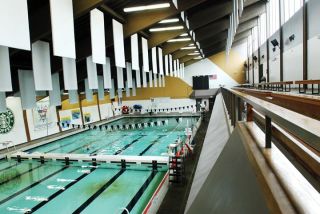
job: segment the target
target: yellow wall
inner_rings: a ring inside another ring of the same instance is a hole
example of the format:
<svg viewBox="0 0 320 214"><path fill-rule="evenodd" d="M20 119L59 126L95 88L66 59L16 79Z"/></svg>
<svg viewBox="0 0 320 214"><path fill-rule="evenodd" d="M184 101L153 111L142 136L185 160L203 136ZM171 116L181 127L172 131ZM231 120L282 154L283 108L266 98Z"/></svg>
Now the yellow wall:
<svg viewBox="0 0 320 214"><path fill-rule="evenodd" d="M125 96L125 91L123 94L123 100L147 100L151 98L152 97L169 97L174 99L181 98L189 98L189 97L192 92L192 87L190 86L182 80L178 78L170 77L165 77L165 87L142 88L138 88L136 91L136 96L126 97ZM92 102L88 102L85 100L85 96L81 96L81 100L82 107L97 105L97 95L93 95L93 100ZM62 102L62 110L66 110L70 109L79 108L79 104L70 104L68 99L67 99ZM109 103L111 102L108 93L103 101L99 101L100 104L104 104Z"/></svg>
<svg viewBox="0 0 320 214"><path fill-rule="evenodd" d="M240 84L246 83L245 82L245 73L244 64L245 60L244 58L240 56L240 54L235 51L231 51L227 59L226 55L225 51L224 51L209 57L207 58L210 60L220 68L233 79Z"/></svg>

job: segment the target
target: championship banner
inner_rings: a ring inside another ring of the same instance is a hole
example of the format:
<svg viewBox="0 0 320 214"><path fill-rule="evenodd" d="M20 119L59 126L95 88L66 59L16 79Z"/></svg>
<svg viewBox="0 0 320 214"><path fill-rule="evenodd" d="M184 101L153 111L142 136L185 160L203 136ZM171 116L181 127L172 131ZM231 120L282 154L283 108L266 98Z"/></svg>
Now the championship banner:
<svg viewBox="0 0 320 214"><path fill-rule="evenodd" d="M37 131L46 129L55 125L56 125L56 116L54 112L50 111L50 104L49 99L48 97L36 102L36 106L33 110L32 108L32 113L34 126L34 130Z"/></svg>

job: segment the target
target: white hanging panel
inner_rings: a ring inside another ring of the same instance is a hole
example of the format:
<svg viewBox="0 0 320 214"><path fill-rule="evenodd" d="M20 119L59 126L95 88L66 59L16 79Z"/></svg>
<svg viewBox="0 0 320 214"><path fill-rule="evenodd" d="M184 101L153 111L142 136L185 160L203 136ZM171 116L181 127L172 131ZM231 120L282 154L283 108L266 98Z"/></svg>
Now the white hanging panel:
<svg viewBox="0 0 320 214"><path fill-rule="evenodd" d="M50 106L61 106L61 97L60 84L59 73L55 73L53 74L52 75L52 89L53 90L49 91L49 94Z"/></svg>
<svg viewBox="0 0 320 214"><path fill-rule="evenodd" d="M153 72L150 71L149 74L149 87L153 87Z"/></svg>
<svg viewBox="0 0 320 214"><path fill-rule="evenodd" d="M52 90L51 68L50 51L50 47L48 42L38 41L32 44L32 62L34 75L35 85L35 89L38 91L48 91Z"/></svg>
<svg viewBox="0 0 320 214"><path fill-rule="evenodd" d="M169 64L168 55L165 55L165 75L168 76L169 74Z"/></svg>
<svg viewBox="0 0 320 214"><path fill-rule="evenodd" d="M131 36L131 54L132 64L132 68L133 70L137 70L141 69L139 67L139 55L138 38L138 34L135 34Z"/></svg>
<svg viewBox="0 0 320 214"><path fill-rule="evenodd" d="M62 57L64 58L62 59L63 65L63 70L64 88L66 90L77 90L78 88L77 77L76 64L75 59Z"/></svg>
<svg viewBox="0 0 320 214"><path fill-rule="evenodd" d="M127 79L128 87L131 88L132 88L132 70L131 63L129 63L127 62L126 70L127 74Z"/></svg>
<svg viewBox="0 0 320 214"><path fill-rule="evenodd" d="M34 80L33 71L31 70L18 70L19 84L21 97L21 101L22 107L24 110L29 109L36 107L36 96Z"/></svg>
<svg viewBox="0 0 320 214"><path fill-rule="evenodd" d="M69 95L69 102L70 104L74 104L79 103L78 95L78 91L76 90L70 90L68 91Z"/></svg>
<svg viewBox="0 0 320 214"><path fill-rule="evenodd" d="M27 0L2 0L0 3L0 24L1 28L0 39L0 46L4 46L14 48L26 50L30 50L30 37L29 26L28 9Z"/></svg>
<svg viewBox="0 0 320 214"><path fill-rule="evenodd" d="M142 43L142 47L143 63L143 71L145 72L149 72L149 62L148 47L148 43L147 39L143 38L142 36L141 39Z"/></svg>
<svg viewBox="0 0 320 214"><path fill-rule="evenodd" d="M147 86L147 81L146 72L142 71L142 75L143 79L142 77L143 81L143 88L146 88Z"/></svg>
<svg viewBox="0 0 320 214"><path fill-rule="evenodd" d="M126 81L126 97L130 97L130 89L128 83L128 81Z"/></svg>
<svg viewBox="0 0 320 214"><path fill-rule="evenodd" d="M117 67L117 84L118 88L117 86L118 90L120 88L124 88L123 72L123 68L119 67Z"/></svg>
<svg viewBox="0 0 320 214"><path fill-rule="evenodd" d="M89 102L93 101L93 92L89 87L88 79L86 78L84 82L85 84L85 90L86 100Z"/></svg>
<svg viewBox="0 0 320 214"><path fill-rule="evenodd" d="M135 71L136 75L136 79L135 77L136 81L136 86L137 88L141 88L141 72L139 69Z"/></svg>
<svg viewBox="0 0 320 214"><path fill-rule="evenodd" d="M158 52L159 66L159 71L160 75L163 75L164 74L163 65L163 52L161 48L158 48Z"/></svg>
<svg viewBox="0 0 320 214"><path fill-rule="evenodd" d="M105 35L104 16L103 12L97 9L94 9L90 11L90 20L91 38L92 56L93 63L104 64L106 63L106 56Z"/></svg>
<svg viewBox="0 0 320 214"><path fill-rule="evenodd" d="M104 84L104 88L106 89L110 89L112 87L111 80L111 70L110 57L109 59L107 56L105 65L103 65L103 72Z"/></svg>
<svg viewBox="0 0 320 214"><path fill-rule="evenodd" d="M66 57L75 59L76 57L75 44L74 29L73 0L50 0L51 27L52 27L53 51L55 56Z"/></svg>
<svg viewBox="0 0 320 214"><path fill-rule="evenodd" d="M169 58L170 72L170 76L173 76L173 61L172 56L170 53Z"/></svg>
<svg viewBox="0 0 320 214"><path fill-rule="evenodd" d="M158 77L157 79L158 74L154 74L153 77L154 75L154 87L158 87Z"/></svg>
<svg viewBox="0 0 320 214"><path fill-rule="evenodd" d="M9 53L9 49L8 47L0 46L0 73L1 81L0 88L0 92L11 91L12 91L12 86L11 73L10 62Z"/></svg>
<svg viewBox="0 0 320 214"><path fill-rule="evenodd" d="M152 49L152 65L153 73L157 74L158 73L157 62L157 49L158 48L154 47Z"/></svg>
<svg viewBox="0 0 320 214"><path fill-rule="evenodd" d="M98 76L98 88L99 86L98 91L98 98L100 101L104 100L104 80L103 76Z"/></svg>
<svg viewBox="0 0 320 214"><path fill-rule="evenodd" d="M111 87L109 91L110 94L109 95L110 99L114 99L115 97L115 90L114 79L112 79L111 82Z"/></svg>
<svg viewBox="0 0 320 214"><path fill-rule="evenodd" d="M113 39L115 59L115 63L117 67L125 68L126 65L125 60L124 45L123 26L121 23L113 19L112 21L113 29Z"/></svg>
<svg viewBox="0 0 320 214"><path fill-rule="evenodd" d="M92 56L89 57L88 56L86 60L87 64L87 69L88 85L89 89L98 89L98 82L97 69L96 65L92 60Z"/></svg>
<svg viewBox="0 0 320 214"><path fill-rule="evenodd" d="M137 80L133 79L133 83L132 92L132 96L136 96L136 81Z"/></svg>
<svg viewBox="0 0 320 214"><path fill-rule="evenodd" d="M0 113L3 113L7 111L6 100L6 96L5 92L1 92L0 90Z"/></svg>

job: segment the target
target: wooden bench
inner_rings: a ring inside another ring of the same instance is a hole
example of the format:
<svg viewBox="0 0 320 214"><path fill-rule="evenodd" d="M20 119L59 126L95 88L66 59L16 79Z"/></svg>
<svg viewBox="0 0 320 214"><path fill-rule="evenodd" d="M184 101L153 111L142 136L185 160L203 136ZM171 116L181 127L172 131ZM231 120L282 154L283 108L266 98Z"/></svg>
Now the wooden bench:
<svg viewBox="0 0 320 214"><path fill-rule="evenodd" d="M294 81L296 82L294 83L299 85L299 93L306 93L306 90L308 88L303 86L307 86L311 84L312 86L312 94L320 94L320 80L300 80L298 81ZM318 89L316 92L314 89L314 85L318 85ZM301 87L302 86L304 87Z"/></svg>
<svg viewBox="0 0 320 214"><path fill-rule="evenodd" d="M271 89L273 91L281 91L290 92L291 90L291 85L295 82L291 81L283 81L281 82L273 82L265 83L266 85L265 89Z"/></svg>

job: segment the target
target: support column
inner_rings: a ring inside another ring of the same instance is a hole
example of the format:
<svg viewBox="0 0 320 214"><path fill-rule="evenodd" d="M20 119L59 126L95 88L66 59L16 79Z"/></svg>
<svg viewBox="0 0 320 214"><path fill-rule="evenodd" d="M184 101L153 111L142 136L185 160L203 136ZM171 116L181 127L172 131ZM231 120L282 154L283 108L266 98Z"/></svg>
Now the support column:
<svg viewBox="0 0 320 214"><path fill-rule="evenodd" d="M62 132L62 127L61 129L60 120L59 109L60 108L56 107L56 113L58 122L59 132Z"/></svg>
<svg viewBox="0 0 320 214"><path fill-rule="evenodd" d="M97 101L97 105L98 109L99 120L101 121L102 120L101 117L100 104L98 93L96 97Z"/></svg>
<svg viewBox="0 0 320 214"><path fill-rule="evenodd" d="M252 122L253 120L253 107L248 103L246 103L247 109L247 122Z"/></svg>
<svg viewBox="0 0 320 214"><path fill-rule="evenodd" d="M30 142L31 140L29 128L27 117L27 113L26 110L23 110L23 116L25 127L26 136L27 138L27 142Z"/></svg>
<svg viewBox="0 0 320 214"><path fill-rule="evenodd" d="M308 78L308 35L308 12L307 1L305 0L303 0L303 80L307 80ZM307 89L307 85L304 85L304 88Z"/></svg>
<svg viewBox="0 0 320 214"><path fill-rule="evenodd" d="M279 22L280 26L279 30L280 38L280 69L280 81L283 81L283 75L284 65L283 60L284 46L283 33L283 29L282 24L284 19L282 11L283 7L283 0L279 0Z"/></svg>
<svg viewBox="0 0 320 214"><path fill-rule="evenodd" d="M79 107L81 115L81 120L83 126L84 124L84 118L82 106L82 100L80 94L81 93L78 93L79 105Z"/></svg>
<svg viewBox="0 0 320 214"><path fill-rule="evenodd" d="M272 133L272 129L271 118L267 116L265 116L265 148L271 148Z"/></svg>

